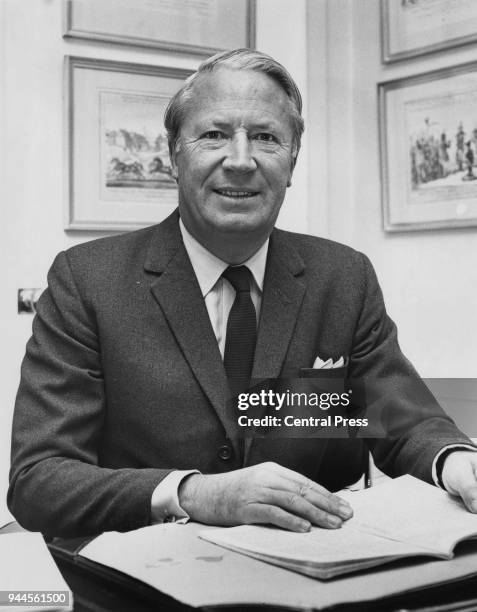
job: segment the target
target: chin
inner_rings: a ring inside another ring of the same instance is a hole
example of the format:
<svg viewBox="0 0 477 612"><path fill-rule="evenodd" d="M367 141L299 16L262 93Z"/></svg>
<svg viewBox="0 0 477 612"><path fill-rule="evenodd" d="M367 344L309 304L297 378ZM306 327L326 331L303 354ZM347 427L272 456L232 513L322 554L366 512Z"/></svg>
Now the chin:
<svg viewBox="0 0 477 612"><path fill-rule="evenodd" d="M263 232L266 224L259 222L255 219L251 219L250 215L234 215L229 218L219 221L214 224L216 230L229 233L245 233L243 232L258 233Z"/></svg>
<svg viewBox="0 0 477 612"><path fill-rule="evenodd" d="M263 215L263 211L253 210L249 209L233 210L226 211L214 216L211 220L213 224L218 228L234 230L258 230L274 223L274 219L271 219Z"/></svg>

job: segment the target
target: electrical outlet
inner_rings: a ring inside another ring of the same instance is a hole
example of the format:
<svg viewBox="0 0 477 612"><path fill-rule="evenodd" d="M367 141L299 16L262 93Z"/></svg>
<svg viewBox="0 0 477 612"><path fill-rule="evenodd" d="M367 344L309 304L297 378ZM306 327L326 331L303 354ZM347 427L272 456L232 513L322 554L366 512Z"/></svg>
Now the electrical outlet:
<svg viewBox="0 0 477 612"><path fill-rule="evenodd" d="M44 289L38 288L20 288L17 293L18 314L36 313L36 305L38 300L40 296Z"/></svg>

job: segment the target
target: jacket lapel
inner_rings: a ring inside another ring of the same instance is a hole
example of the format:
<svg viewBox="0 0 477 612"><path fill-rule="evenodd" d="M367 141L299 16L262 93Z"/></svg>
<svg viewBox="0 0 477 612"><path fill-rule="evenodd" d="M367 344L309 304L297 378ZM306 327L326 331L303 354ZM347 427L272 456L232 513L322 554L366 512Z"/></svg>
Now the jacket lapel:
<svg viewBox="0 0 477 612"><path fill-rule="evenodd" d="M151 292L162 310L179 345L193 373L215 410L229 438L233 443L236 432L233 421L233 415L227 407L228 385L219 349L196 277L181 238L177 213L173 213L166 221L159 226L151 242L145 265L146 270L160 275L151 283Z"/></svg>
<svg viewBox="0 0 477 612"><path fill-rule="evenodd" d="M162 310L193 373L216 412L234 448L237 444L237 428L235 411L228 404L229 388L219 349L196 277L182 241L178 224L178 214L176 210L171 216L158 226L152 238L145 263L145 269L158 275L151 284L151 292ZM274 378L279 377L306 288L301 276L305 267L301 257L289 243L285 233L275 230L271 235L269 247L252 379Z"/></svg>
<svg viewBox="0 0 477 612"><path fill-rule="evenodd" d="M285 233L276 230L271 234L265 279L254 364L252 379L275 378L279 376L293 332L305 291L306 286L301 277L304 270L304 263L300 256L290 244Z"/></svg>
<svg viewBox="0 0 477 612"><path fill-rule="evenodd" d="M260 380L279 377L293 333L305 292L306 286L301 277L305 268L303 260L290 244L284 233L274 229L270 238L269 248L258 331L258 335L252 377L258 384L257 390L261 387ZM254 434L249 435L245 441L243 461L243 466L247 466L252 458L252 447L254 443ZM267 406L260 406L256 412L257 417L263 416L267 410Z"/></svg>

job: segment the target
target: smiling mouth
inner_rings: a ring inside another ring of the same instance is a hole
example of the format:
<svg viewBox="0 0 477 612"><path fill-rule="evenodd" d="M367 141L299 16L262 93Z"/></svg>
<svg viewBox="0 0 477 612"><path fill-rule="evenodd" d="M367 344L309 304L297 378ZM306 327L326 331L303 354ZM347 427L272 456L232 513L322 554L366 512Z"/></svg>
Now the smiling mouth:
<svg viewBox="0 0 477 612"><path fill-rule="evenodd" d="M256 196L259 192L248 190L231 189L225 188L223 189L215 189L214 192L222 196L234 199L245 199L250 198Z"/></svg>

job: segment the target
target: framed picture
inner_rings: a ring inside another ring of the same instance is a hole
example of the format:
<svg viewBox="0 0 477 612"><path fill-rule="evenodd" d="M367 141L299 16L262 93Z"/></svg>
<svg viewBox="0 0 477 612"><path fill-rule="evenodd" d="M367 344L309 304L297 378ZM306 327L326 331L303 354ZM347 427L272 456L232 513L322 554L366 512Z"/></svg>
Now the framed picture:
<svg viewBox="0 0 477 612"><path fill-rule="evenodd" d="M66 178L67 202L66 229L103 230L127 230L140 228L162 220L175 208L177 201L176 183L171 174L166 134L163 125L163 113L170 99L191 72L186 70L66 56L65 61L66 105L65 121L66 125L65 153L68 161Z"/></svg>
<svg viewBox="0 0 477 612"><path fill-rule="evenodd" d="M161 48L169 50L197 53L209 55L217 51L242 47L255 47L255 0L66 0L64 19L64 35L69 37Z"/></svg>
<svg viewBox="0 0 477 612"><path fill-rule="evenodd" d="M419 75L379 84L379 100L382 194L385 230L392 231L477 226L477 61L457 67L443 69Z"/></svg>
<svg viewBox="0 0 477 612"><path fill-rule="evenodd" d="M383 62L388 63L437 51L448 48L476 42L477 38L477 2L473 0L381 0L382 56Z"/></svg>

